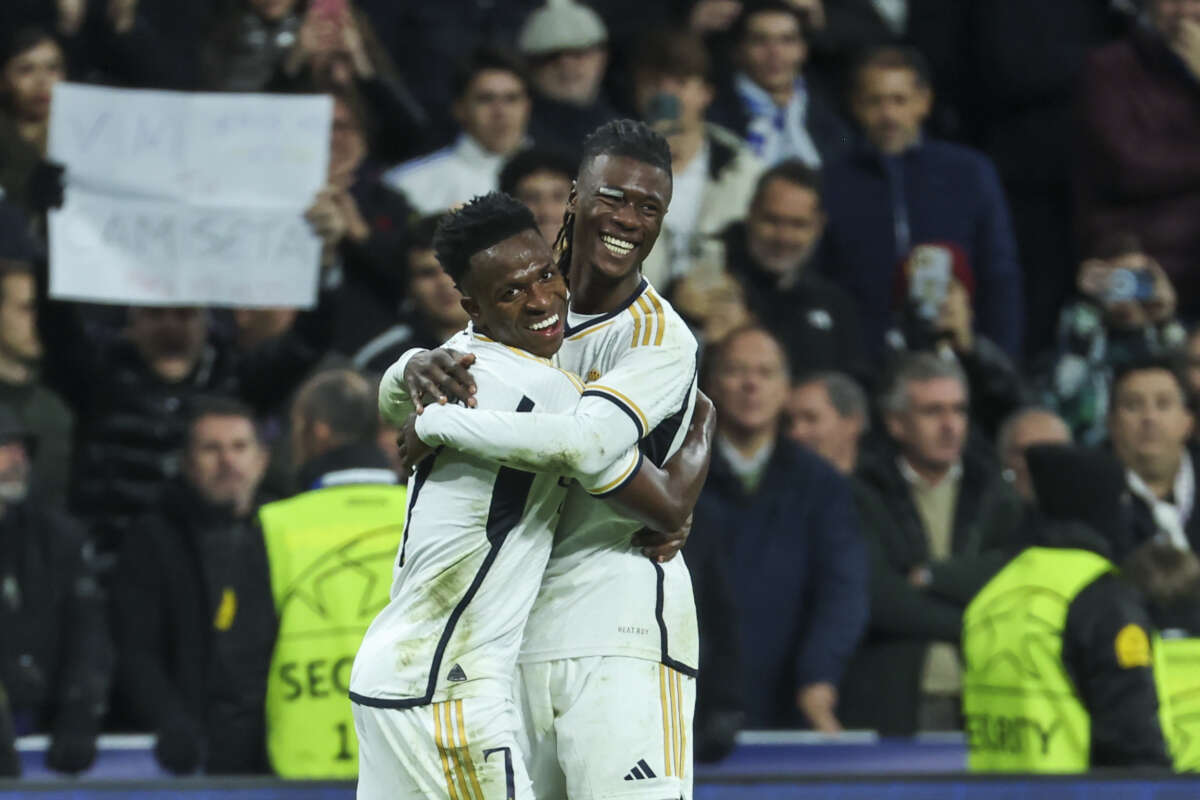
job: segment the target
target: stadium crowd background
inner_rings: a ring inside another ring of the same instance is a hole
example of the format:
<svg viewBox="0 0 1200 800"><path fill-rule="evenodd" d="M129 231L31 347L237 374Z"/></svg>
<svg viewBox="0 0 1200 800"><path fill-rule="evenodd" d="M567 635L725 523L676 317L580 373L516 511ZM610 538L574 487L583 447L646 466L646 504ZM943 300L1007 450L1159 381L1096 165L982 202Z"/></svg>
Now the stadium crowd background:
<svg viewBox="0 0 1200 800"><path fill-rule="evenodd" d="M466 322L455 290L431 255L437 214L498 186L530 205L549 240L558 233L582 137L615 116L644 118L668 136L674 159L674 201L645 272L690 321L706 347L704 385L719 409L721 434L686 553L695 583L704 645L696 734L698 759L720 758L738 728L870 728L889 735L961 728L959 643L964 607L993 574L1030 540L1032 489L1022 454L1032 443L1078 441L1121 460L1140 522L1126 550L1161 533L1183 549L1200 549L1192 410L1200 384L1200 20L1196 0L688 0L570 2L451 0L5 0L0 16L0 674L14 731L51 733L50 764L67 773L87 768L98 731L153 730L160 763L175 772L264 772L262 694L275 620L258 554L256 507L310 487L324 435L396 462L395 432L322 424L319 398L292 404L298 387L320 370L345 367L375 378L407 347L437 345ZM52 86L62 79L136 88L329 93L335 97L329 180L306 216L324 243L319 304L313 309L112 308L47 298L46 216L71 178L44 155ZM223 637L232 586L246 627Z"/></svg>

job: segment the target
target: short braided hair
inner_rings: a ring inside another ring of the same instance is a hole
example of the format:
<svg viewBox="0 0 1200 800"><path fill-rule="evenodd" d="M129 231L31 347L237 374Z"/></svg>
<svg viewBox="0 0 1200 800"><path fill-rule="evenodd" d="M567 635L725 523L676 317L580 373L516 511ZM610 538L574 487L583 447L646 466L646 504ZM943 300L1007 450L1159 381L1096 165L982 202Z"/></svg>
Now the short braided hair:
<svg viewBox="0 0 1200 800"><path fill-rule="evenodd" d="M439 262L461 290L470 269L470 260L475 254L527 229L538 230L533 214L525 205L509 195L499 192L491 192L485 195L475 197L459 210L443 217L439 222L434 237L433 246Z"/></svg>

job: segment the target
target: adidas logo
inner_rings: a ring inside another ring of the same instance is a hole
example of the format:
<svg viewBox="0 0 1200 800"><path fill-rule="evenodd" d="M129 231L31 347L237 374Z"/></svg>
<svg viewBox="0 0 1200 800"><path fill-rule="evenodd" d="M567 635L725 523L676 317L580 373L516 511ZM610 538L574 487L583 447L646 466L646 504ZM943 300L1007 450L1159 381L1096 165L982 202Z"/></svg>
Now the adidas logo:
<svg viewBox="0 0 1200 800"><path fill-rule="evenodd" d="M459 664L455 664L448 673L447 680L453 682L460 682L468 680L465 672Z"/></svg>
<svg viewBox="0 0 1200 800"><path fill-rule="evenodd" d="M637 763L623 778L627 781L647 779L652 779L657 777L644 759L640 759Z"/></svg>

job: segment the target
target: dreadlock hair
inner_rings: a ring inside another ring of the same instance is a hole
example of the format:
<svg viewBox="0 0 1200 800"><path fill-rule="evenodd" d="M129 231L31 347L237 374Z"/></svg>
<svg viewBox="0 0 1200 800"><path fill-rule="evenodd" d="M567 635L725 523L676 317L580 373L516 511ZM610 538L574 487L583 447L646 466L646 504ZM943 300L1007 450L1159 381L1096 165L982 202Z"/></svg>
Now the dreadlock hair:
<svg viewBox="0 0 1200 800"><path fill-rule="evenodd" d="M670 148L665 138L643 122L629 119L618 119L607 122L588 135L583 144L583 151L579 169L579 176L599 156L604 155L630 158L660 169L672 176ZM564 213L563 225L552 247L560 270L564 276L568 274L572 253L574 213L569 210Z"/></svg>
<svg viewBox="0 0 1200 800"><path fill-rule="evenodd" d="M436 257L461 291L466 294L463 283L470 270L470 260L473 255L527 229L538 230L533 214L525 205L509 195L499 192L491 192L485 195L475 197L459 210L443 217L438 224L433 241Z"/></svg>

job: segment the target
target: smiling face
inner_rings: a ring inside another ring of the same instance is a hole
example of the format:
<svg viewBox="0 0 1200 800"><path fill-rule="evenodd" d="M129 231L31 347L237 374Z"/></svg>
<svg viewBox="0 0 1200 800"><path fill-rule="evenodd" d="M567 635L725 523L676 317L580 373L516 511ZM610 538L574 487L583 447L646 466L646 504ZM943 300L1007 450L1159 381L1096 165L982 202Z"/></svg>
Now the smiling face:
<svg viewBox="0 0 1200 800"><path fill-rule="evenodd" d="M663 219L671 198L671 176L667 171L636 159L624 156L599 155L583 168L568 207L576 214L573 243L573 261L586 265L596 272L613 280L621 280L636 270L651 251L661 231Z"/></svg>
<svg viewBox="0 0 1200 800"><path fill-rule="evenodd" d="M473 255L470 260L470 270L465 279L463 306L473 321L477 330L505 344L548 359L561 347L567 308L567 287L554 262L550 246L537 230L529 228Z"/></svg>

